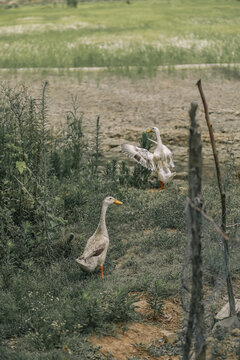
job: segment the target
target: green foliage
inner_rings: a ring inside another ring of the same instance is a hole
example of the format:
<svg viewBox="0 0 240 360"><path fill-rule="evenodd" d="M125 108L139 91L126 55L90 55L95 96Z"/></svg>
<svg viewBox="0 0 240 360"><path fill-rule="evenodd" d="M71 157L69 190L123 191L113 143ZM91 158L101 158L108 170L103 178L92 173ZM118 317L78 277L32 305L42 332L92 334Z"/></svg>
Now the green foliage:
<svg viewBox="0 0 240 360"><path fill-rule="evenodd" d="M154 312L153 317L156 321L157 316L162 314L164 302L163 300L170 295L168 288L168 284L161 279L156 279L151 282L151 286L148 289L148 294L147 301L153 310Z"/></svg>
<svg viewBox="0 0 240 360"><path fill-rule="evenodd" d="M167 356L174 356L181 355L182 351L181 344L179 348L179 345L178 347L172 344L167 342L168 343L165 343L160 346L155 346L154 344L150 344L150 345L147 349L148 353L152 356L154 357Z"/></svg>
<svg viewBox="0 0 240 360"><path fill-rule="evenodd" d="M1 303L0 304L0 337L1 339L6 338L13 336L20 335L23 331L24 333L24 328L22 327L21 318L21 312L16 301L12 296L12 294L4 291L1 291L0 296Z"/></svg>
<svg viewBox="0 0 240 360"><path fill-rule="evenodd" d="M20 267L31 267L31 263L35 261L49 261L54 255L52 246L67 221L62 213L74 204L79 205L84 203L84 191L73 186L70 194L64 190L68 180L73 175L77 181L84 170L83 164L85 160L83 156L84 148L82 125L83 114L79 113L76 103L77 99L73 99L73 110L66 113L66 129L61 137L56 137L48 131L47 113L45 97L47 83L45 83L43 89L41 100L33 99L23 86L14 90L7 88L2 88L0 103L0 151L1 155L0 168L1 183L0 188L0 216L1 224L0 229L2 241L0 247L2 253L1 262L9 261ZM61 186L62 177L66 179L66 183ZM75 195L79 192L79 197Z"/></svg>
<svg viewBox="0 0 240 360"><path fill-rule="evenodd" d="M72 110L66 113L66 126L58 136L56 139L52 138L52 150L50 156L51 167L49 170L54 173L59 180L63 177L69 177L73 175L73 171L79 171L83 168L83 164L84 160L83 156L85 145L83 138L82 124L83 118L83 113L79 111L77 103L77 97L72 98Z"/></svg>

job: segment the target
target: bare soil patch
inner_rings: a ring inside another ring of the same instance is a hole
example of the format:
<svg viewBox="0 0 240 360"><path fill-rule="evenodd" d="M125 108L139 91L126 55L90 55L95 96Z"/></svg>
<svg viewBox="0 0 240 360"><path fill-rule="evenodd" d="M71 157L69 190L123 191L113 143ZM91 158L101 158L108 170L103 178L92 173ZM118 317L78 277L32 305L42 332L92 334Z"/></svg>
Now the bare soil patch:
<svg viewBox="0 0 240 360"><path fill-rule="evenodd" d="M137 323L133 322L127 325L120 325L116 336L105 336L100 338L96 335L90 336L89 341L95 346L100 347L99 351L107 358L111 355L114 360L141 359L142 360L180 360L181 356L181 346L180 333L182 330L182 325L183 315L179 300L175 298L166 300L163 309L163 314L158 316L153 322L153 312L148 303L144 294L140 294L140 300L135 304L139 307L135 310L143 316L144 323ZM238 349L240 345L240 329L234 329L227 338L222 339L209 335L206 341L207 348L206 353L206 360L212 360L226 359L229 360L238 360Z"/></svg>
<svg viewBox="0 0 240 360"><path fill-rule="evenodd" d="M146 360L150 360L154 359L158 360L178 360L180 356L176 355L170 356L166 354L159 356L153 356L149 350L150 345L158 349L165 344L175 344L178 340L177 332L182 315L181 308L177 299L166 300L163 310L163 315L158 317L157 321L152 324L152 318L153 312L147 302L145 297L142 295L140 299L136 304L139 307L135 310L143 315L148 322L140 323L130 323L127 329L120 325L117 337L107 336L100 338L96 336L91 336L89 339L94 346L101 346L100 352L106 356L110 354L117 360L124 360L128 358L134 357Z"/></svg>

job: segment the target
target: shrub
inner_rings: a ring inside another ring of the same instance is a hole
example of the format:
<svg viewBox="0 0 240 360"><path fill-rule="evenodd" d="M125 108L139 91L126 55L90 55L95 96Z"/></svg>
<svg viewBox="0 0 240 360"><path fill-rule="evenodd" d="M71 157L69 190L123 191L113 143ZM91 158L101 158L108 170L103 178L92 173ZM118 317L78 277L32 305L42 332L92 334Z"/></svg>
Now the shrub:
<svg viewBox="0 0 240 360"><path fill-rule="evenodd" d="M67 0L67 6L71 7L75 7L76 9L78 2L78 0Z"/></svg>

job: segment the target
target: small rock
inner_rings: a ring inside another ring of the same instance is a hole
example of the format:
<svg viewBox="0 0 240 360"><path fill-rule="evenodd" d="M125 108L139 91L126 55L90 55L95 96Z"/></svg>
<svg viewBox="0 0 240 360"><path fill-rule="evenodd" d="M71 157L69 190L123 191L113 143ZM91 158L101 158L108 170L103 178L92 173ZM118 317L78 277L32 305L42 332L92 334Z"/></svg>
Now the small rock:
<svg viewBox="0 0 240 360"><path fill-rule="evenodd" d="M228 334L234 329L239 327L240 326L239 321L237 316L233 316L220 321L216 322L213 328L213 331L214 335L219 334L221 333L224 337Z"/></svg>
<svg viewBox="0 0 240 360"><path fill-rule="evenodd" d="M177 342L178 340L178 335L175 333L170 332L166 330L162 330L164 340L169 343L172 344Z"/></svg>
<svg viewBox="0 0 240 360"><path fill-rule="evenodd" d="M240 337L240 329L238 328L236 328L231 331L231 335L235 337Z"/></svg>
<svg viewBox="0 0 240 360"><path fill-rule="evenodd" d="M216 320L222 320L229 317L230 313L229 301L228 303L224 305L220 311L219 311L215 317ZM235 303L236 311L237 314L240 313L240 299L235 299Z"/></svg>

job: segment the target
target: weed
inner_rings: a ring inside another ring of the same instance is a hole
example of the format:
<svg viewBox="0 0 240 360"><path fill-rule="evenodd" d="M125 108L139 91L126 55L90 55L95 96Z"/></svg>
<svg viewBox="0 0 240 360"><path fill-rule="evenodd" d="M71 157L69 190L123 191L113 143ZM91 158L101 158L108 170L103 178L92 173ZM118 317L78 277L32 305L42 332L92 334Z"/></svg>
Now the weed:
<svg viewBox="0 0 240 360"><path fill-rule="evenodd" d="M96 174L97 175L99 163L99 159L101 155L100 150L100 116L97 116L96 125L96 132L95 147L95 151L93 155L93 158L91 162L92 174Z"/></svg>
<svg viewBox="0 0 240 360"><path fill-rule="evenodd" d="M156 320L157 316L163 314L163 309L164 301L163 301L168 295L168 287L166 283L161 279L156 279L152 282L151 286L148 289L149 296L147 297L147 301L151 307L154 313L153 314L153 319Z"/></svg>
<svg viewBox="0 0 240 360"><path fill-rule="evenodd" d="M175 346L170 343L167 343L160 346L156 346L152 344L147 348L147 350L151 356L156 357L162 356L164 355L173 356L180 355L181 353L181 348Z"/></svg>

